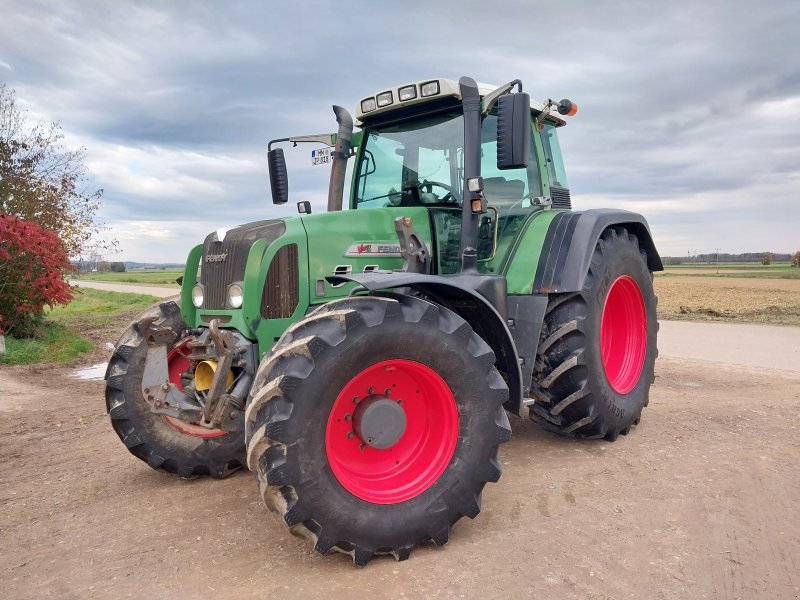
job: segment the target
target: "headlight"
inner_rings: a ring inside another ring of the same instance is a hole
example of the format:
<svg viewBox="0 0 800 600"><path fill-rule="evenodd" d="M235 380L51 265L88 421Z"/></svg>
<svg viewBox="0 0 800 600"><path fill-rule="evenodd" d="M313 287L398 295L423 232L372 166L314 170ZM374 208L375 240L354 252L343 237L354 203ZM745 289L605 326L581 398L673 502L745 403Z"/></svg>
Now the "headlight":
<svg viewBox="0 0 800 600"><path fill-rule="evenodd" d="M193 287L191 292L193 305L197 308L201 307L203 305L204 297L204 289L202 285L198 284Z"/></svg>
<svg viewBox="0 0 800 600"><path fill-rule="evenodd" d="M229 305L233 308L241 308L243 301L243 294L241 285L237 283L232 283L228 288L228 299Z"/></svg>

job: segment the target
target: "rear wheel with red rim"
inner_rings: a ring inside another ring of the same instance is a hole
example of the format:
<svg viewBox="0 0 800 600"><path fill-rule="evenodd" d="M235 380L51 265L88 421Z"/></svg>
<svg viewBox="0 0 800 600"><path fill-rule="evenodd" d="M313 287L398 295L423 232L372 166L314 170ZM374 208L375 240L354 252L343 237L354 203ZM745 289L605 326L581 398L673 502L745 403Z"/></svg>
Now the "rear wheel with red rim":
<svg viewBox="0 0 800 600"><path fill-rule="evenodd" d="M502 404L508 397L508 389L494 366L495 356L487 344L456 313L421 299L403 296L349 298L331 302L291 327L262 362L253 386L246 414L247 459L268 505L280 514L293 532L310 536L319 552L341 551L352 555L355 564L364 564L376 554L390 554L402 561L415 545L431 540L440 545L447 542L451 525L462 516L477 516L484 483L499 479L498 445L509 438L510 429Z"/></svg>
<svg viewBox="0 0 800 600"><path fill-rule="evenodd" d="M595 249L581 292L551 295L545 317L532 384L535 401L530 413L531 418L550 430L577 437L603 437L612 441L639 422L642 410L648 403L649 390L653 380L657 336L656 300L645 254L634 235L622 228L613 228L605 230Z"/></svg>
<svg viewBox="0 0 800 600"><path fill-rule="evenodd" d="M175 473L182 477L205 475L217 478L225 477L244 465L244 444L242 434L207 429L201 426L153 413L143 396L141 384L147 352L147 345L138 328L138 322L146 316L155 316L158 322L177 331L185 329L177 304L170 301L156 305L138 317L121 336L110 360L106 375L106 405L115 431L131 453L153 468ZM170 381L180 386L180 375L190 366L183 344L179 341L168 353L168 369Z"/></svg>
<svg viewBox="0 0 800 600"><path fill-rule="evenodd" d="M618 394L628 394L635 386L639 379L645 359L647 346L647 318L642 294L635 280L630 275L620 275L612 284L607 294L602 313L600 330L602 362L608 383Z"/></svg>

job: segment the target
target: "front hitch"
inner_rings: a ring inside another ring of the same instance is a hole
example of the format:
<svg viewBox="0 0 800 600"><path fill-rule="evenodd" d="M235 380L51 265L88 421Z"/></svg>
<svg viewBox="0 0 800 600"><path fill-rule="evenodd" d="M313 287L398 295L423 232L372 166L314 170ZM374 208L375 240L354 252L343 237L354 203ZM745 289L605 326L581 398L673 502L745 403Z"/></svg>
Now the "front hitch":
<svg viewBox="0 0 800 600"><path fill-rule="evenodd" d="M217 319L213 319L210 323L209 330L212 342L218 356L216 369L206 398L206 402L203 408L203 417L205 422L218 426L223 423L225 414L230 409L232 396L225 393L227 385L227 375L231 368L237 340L231 332L220 332ZM241 413L244 409L244 405L237 402L236 407Z"/></svg>
<svg viewBox="0 0 800 600"><path fill-rule="evenodd" d="M252 368L244 368L236 379L229 393L227 389L227 376L233 366L243 366L252 361L249 354L254 354L252 344L246 341L240 341L232 332L219 330L217 319L212 320L208 330L197 337L193 336L185 337L186 331L178 331L155 323L155 317L148 317L139 322L138 327L147 343L147 351L141 385L142 393L152 412L188 422L210 429L221 429L225 431L242 431L244 427L244 403L253 378ZM202 360L212 360L218 363L208 391L202 401L198 395L193 384L181 388L170 380L169 367L169 350L179 338L183 340L183 346L192 351L187 357L195 365Z"/></svg>

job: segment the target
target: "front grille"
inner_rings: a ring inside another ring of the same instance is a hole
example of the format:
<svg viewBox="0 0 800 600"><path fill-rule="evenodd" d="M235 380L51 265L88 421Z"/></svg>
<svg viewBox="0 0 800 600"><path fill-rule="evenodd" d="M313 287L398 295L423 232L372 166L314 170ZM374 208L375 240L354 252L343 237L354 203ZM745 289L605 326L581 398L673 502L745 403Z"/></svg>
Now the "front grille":
<svg viewBox="0 0 800 600"><path fill-rule="evenodd" d="M569 189L551 186L550 192L553 208L571 209L571 201Z"/></svg>
<svg viewBox="0 0 800 600"><path fill-rule="evenodd" d="M291 317L295 310L299 301L299 283L298 250L297 244L289 244L279 249L270 266L265 283L260 311L263 318L267 319L286 318Z"/></svg>
<svg viewBox="0 0 800 600"><path fill-rule="evenodd" d="M226 309L226 289L232 282L242 282L249 252L255 240L266 239L270 244L285 232L285 224L281 221L261 221L238 227L227 232L222 242L218 241L216 232L210 234L204 241L203 258L201 269L201 280L205 288L204 309Z"/></svg>

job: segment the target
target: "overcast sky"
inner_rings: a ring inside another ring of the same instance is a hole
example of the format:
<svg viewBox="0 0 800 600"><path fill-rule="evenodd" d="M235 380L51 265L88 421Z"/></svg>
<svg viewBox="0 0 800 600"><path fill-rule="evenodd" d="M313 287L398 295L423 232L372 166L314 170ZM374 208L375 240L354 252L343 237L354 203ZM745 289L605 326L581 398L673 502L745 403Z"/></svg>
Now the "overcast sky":
<svg viewBox="0 0 800 600"><path fill-rule="evenodd" d="M60 121L70 145L85 146L93 187L105 189L100 217L120 243L121 252L112 260L182 262L188 250L213 229L293 213L295 201L308 200L320 211L325 206L328 170L311 167L305 148L288 152L292 204L274 208L268 189L265 142L272 138L336 130L330 104L342 104L354 113L358 99L387 87L426 78L470 76L482 82L499 84L519 77L534 100L570 97L581 109L561 133L574 208L621 207L645 214L663 256L692 252L795 251L800 249L800 4L799 0L659 2L533 1L381 2L100 2L0 0L0 80L16 90L18 102L35 118Z"/></svg>

